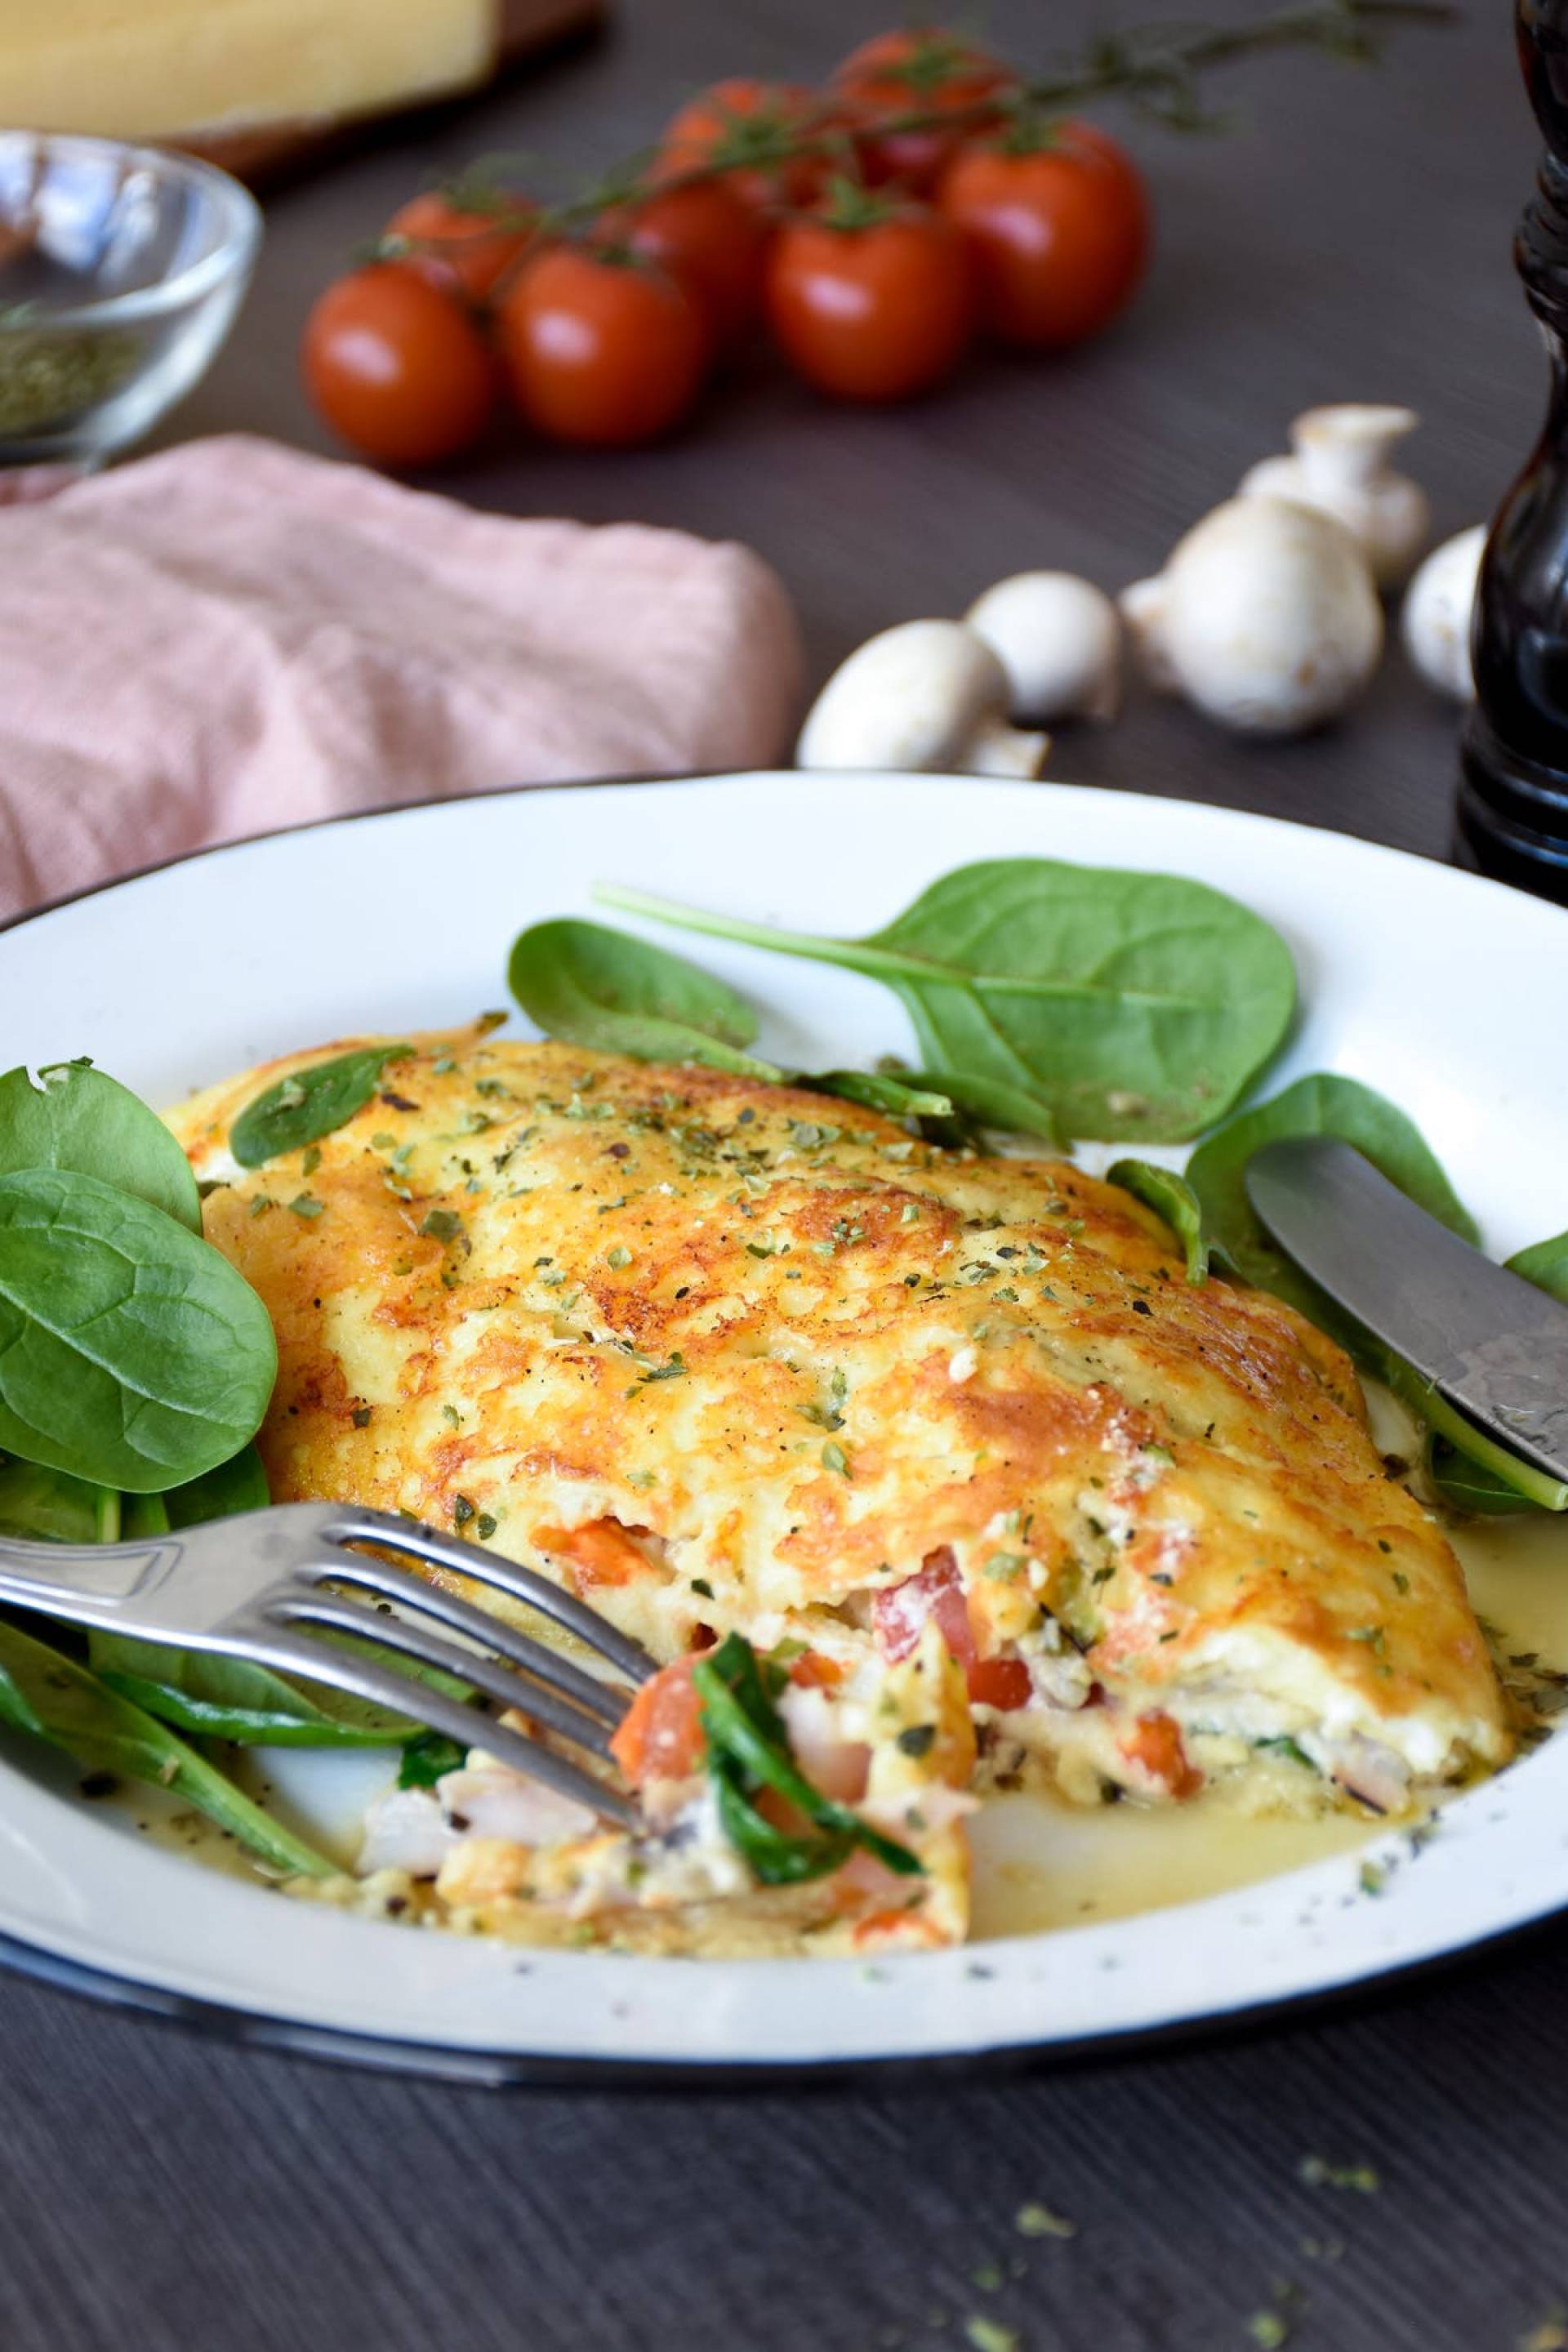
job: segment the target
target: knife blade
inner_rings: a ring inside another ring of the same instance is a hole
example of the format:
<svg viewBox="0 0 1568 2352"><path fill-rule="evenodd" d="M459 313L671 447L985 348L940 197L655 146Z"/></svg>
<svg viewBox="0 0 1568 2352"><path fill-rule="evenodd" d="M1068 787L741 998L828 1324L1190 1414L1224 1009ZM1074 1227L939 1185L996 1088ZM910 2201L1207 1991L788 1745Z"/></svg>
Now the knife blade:
<svg viewBox="0 0 1568 2352"><path fill-rule="evenodd" d="M1490 1435L1556 1480L1568 1481L1568 1307L1454 1235L1392 1184L1352 1147L1332 1137L1300 1137L1267 1143L1249 1160L1244 1179L1252 1207L1276 1241L1313 1281Z"/></svg>

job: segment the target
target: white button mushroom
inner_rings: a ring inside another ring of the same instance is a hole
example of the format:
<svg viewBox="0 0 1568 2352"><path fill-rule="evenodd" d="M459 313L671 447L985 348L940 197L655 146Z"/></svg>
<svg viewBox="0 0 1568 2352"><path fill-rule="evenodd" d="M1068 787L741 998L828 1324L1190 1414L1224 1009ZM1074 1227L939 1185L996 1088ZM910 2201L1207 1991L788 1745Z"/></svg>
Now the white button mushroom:
<svg viewBox="0 0 1568 2352"><path fill-rule="evenodd" d="M1373 404L1342 404L1316 408L1299 416L1290 428L1293 454L1267 459L1252 468L1240 485L1240 494L1281 497L1319 509L1341 521L1360 541L1379 588L1397 587L1407 578L1430 532L1430 509L1424 490L1388 464L1391 451L1420 421L1410 408Z"/></svg>
<svg viewBox="0 0 1568 2352"><path fill-rule="evenodd" d="M1250 495L1215 509L1179 542L1161 576L1134 584L1119 600L1143 670L1155 687L1182 694L1216 720L1239 731L1275 736L1304 731L1336 717L1362 693L1375 672L1383 643L1383 614L1366 562L1350 531L1321 511L1279 499Z"/></svg>
<svg viewBox="0 0 1568 2352"><path fill-rule="evenodd" d="M801 768L900 769L1025 777L1039 775L1049 738L1016 730L1007 723L1007 681L1002 664L988 646L961 622L922 619L891 627L861 645L829 678L808 715L797 744L796 760Z"/></svg>
<svg viewBox="0 0 1568 2352"><path fill-rule="evenodd" d="M1030 722L1081 717L1106 721L1115 719L1121 695L1122 629L1115 606L1100 589L1085 580L1062 572L1040 571L1012 575L990 587L968 611L965 623L992 647L1007 675L1011 717Z"/></svg>
<svg viewBox="0 0 1568 2352"><path fill-rule="evenodd" d="M1479 524L1459 533L1436 549L1418 570L1405 598L1400 628L1405 649L1415 669L1433 688L1463 703L1474 698L1475 686L1471 658L1471 631L1480 562L1489 529Z"/></svg>

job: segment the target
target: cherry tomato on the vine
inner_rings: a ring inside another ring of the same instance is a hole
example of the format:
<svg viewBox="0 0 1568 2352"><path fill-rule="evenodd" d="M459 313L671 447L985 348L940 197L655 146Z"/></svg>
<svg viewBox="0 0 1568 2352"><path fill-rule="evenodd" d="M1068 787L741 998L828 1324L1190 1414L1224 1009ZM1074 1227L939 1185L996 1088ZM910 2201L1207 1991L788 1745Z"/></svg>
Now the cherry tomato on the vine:
<svg viewBox="0 0 1568 2352"><path fill-rule="evenodd" d="M720 180L658 190L637 206L625 224L625 242L640 258L665 270L691 295L709 319L716 345L731 341L754 317L760 301L767 235L761 215Z"/></svg>
<svg viewBox="0 0 1568 2352"><path fill-rule="evenodd" d="M514 399L522 415L542 432L564 442L626 446L653 439L673 426L691 405L701 383L710 346L710 329L693 298L665 271L606 253L564 246L543 251L525 267L500 299L497 314L498 334Z"/></svg>
<svg viewBox="0 0 1568 2352"><path fill-rule="evenodd" d="M532 209L521 200L507 208L504 226L495 212L458 208L437 190L418 195L400 208L387 224L386 236L409 240L409 252L396 257L445 290L458 293L474 302L483 302L500 275L525 249L531 239L526 215Z"/></svg>
<svg viewBox="0 0 1568 2352"><path fill-rule="evenodd" d="M493 408L499 378L492 352L463 306L452 296L401 264L379 263L362 268L327 287L311 310L303 338L302 364L307 391L323 419L345 440L378 461L395 466L423 466L455 456L479 437Z"/></svg>
<svg viewBox="0 0 1568 2352"><path fill-rule="evenodd" d="M797 372L819 389L838 398L870 402L895 401L924 391L951 371L967 343L973 314L973 287L962 235L931 209L911 203L893 205L863 196L784 224L777 235L770 259L767 287L768 314L776 340Z"/></svg>
<svg viewBox="0 0 1568 2352"><path fill-rule="evenodd" d="M1147 195L1142 177L1123 150L1092 125L1074 121L1053 126L1041 143L1020 152L1008 144L977 145L961 152L944 173L936 196L941 212L967 237L974 268L982 323L1003 341L1028 347L1063 347L1088 339L1108 325L1135 291L1146 268L1151 235Z"/></svg>
<svg viewBox="0 0 1568 2352"><path fill-rule="evenodd" d="M829 165L826 158L811 154L775 161L775 142L800 134L809 127L826 127L830 112L820 97L804 85L733 79L712 85L684 106L668 124L660 148L660 165L667 173L689 171L721 157L725 163L725 184L745 202L765 212L807 205L821 189Z"/></svg>
<svg viewBox="0 0 1568 2352"><path fill-rule="evenodd" d="M896 179L918 193L928 193L964 140L995 127L1000 114L982 102L1016 87L1016 76L1002 62L969 42L936 28L893 30L861 44L836 70L833 86L846 100L851 121L870 121L910 113L952 114L958 119L950 130L938 126L880 133L867 130L857 140L867 178L875 183Z"/></svg>

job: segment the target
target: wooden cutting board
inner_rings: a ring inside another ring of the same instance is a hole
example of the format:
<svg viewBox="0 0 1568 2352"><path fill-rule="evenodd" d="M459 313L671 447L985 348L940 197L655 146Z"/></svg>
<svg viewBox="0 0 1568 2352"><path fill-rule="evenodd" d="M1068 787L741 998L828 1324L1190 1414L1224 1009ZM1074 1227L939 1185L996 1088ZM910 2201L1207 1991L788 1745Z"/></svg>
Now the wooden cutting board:
<svg viewBox="0 0 1568 2352"><path fill-rule="evenodd" d="M348 121L319 118L162 142L210 161L255 186L276 184L333 159L364 138L384 131L387 123L401 117L384 115ZM607 0L502 0L496 66L488 88L516 70L520 65L563 41L595 29L607 12ZM471 90L441 104L459 104L480 92ZM407 110L411 115L430 111L430 100Z"/></svg>

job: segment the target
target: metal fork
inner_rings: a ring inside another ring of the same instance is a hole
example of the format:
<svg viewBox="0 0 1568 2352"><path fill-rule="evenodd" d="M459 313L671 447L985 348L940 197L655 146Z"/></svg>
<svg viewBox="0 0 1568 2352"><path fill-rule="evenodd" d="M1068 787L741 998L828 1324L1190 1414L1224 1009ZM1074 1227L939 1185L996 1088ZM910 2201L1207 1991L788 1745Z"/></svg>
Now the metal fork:
<svg viewBox="0 0 1568 2352"><path fill-rule="evenodd" d="M517 1629L409 1570L348 1548L371 1542L489 1586L542 1612L635 1686L657 1671L656 1661L637 1643L542 1575L401 1516L348 1506L310 1503L279 1506L138 1540L83 1547L0 1538L0 1601L83 1626L235 1657L321 1682L419 1721L468 1747L480 1745L505 1764L631 1830L642 1823L628 1797L538 1740L411 1676L295 1629L311 1626L395 1652L457 1676L504 1709L516 1709L572 1744L604 1758L630 1696ZM393 1605L439 1623L480 1647L472 1650L392 1613ZM349 1586L364 1598L350 1598L331 1587Z"/></svg>

